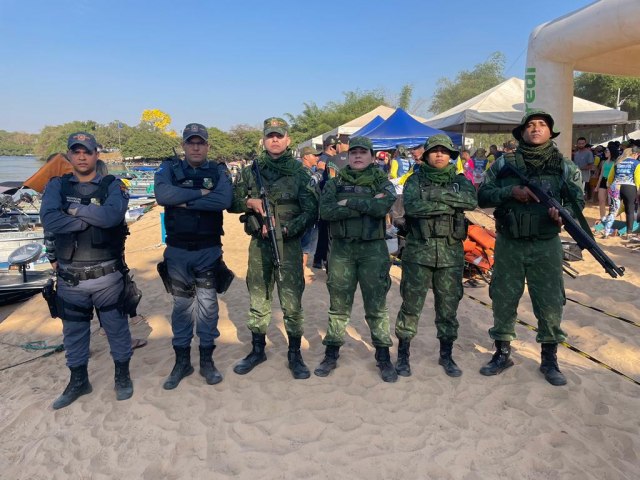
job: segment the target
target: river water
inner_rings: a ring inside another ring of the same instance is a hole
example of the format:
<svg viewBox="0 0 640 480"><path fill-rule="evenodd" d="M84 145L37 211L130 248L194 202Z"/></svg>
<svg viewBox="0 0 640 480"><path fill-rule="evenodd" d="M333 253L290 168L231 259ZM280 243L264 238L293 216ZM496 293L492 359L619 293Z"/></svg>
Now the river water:
<svg viewBox="0 0 640 480"><path fill-rule="evenodd" d="M9 181L24 181L36 172L44 163L44 162L33 156L0 156L0 182Z"/></svg>

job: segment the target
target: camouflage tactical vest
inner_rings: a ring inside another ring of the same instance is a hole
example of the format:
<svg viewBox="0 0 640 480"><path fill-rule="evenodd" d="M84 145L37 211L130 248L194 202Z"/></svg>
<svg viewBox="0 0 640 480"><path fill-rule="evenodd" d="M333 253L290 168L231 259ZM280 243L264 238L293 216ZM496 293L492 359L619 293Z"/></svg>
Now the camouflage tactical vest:
<svg viewBox="0 0 640 480"><path fill-rule="evenodd" d="M364 241L384 239L385 231L385 224L383 218L379 219L363 214L354 211L354 216L346 219L330 223L330 231L332 238L356 240L366 240ZM365 199L369 200L375 196L377 192L373 187L352 185L345 182L341 177L336 180L336 197L338 201L342 200L357 199Z"/></svg>

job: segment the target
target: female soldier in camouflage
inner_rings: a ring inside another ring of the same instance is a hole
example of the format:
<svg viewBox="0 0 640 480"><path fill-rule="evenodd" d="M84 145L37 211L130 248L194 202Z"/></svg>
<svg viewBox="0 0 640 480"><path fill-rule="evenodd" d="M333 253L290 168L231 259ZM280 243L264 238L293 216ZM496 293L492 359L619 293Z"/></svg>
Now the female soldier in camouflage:
<svg viewBox="0 0 640 480"><path fill-rule="evenodd" d="M392 344L386 301L386 295L390 286L389 270L390 266L389 255L385 240L385 218L396 198L395 189L386 176L373 162L373 151L371 141L364 137L353 137L349 143L349 165L339 171L336 177L329 180L325 186L320 201L320 217L330 223L331 247L329 262L327 286L330 294L329 325L323 343L326 347L325 357L313 373L324 378L336 367L340 348L344 343L345 330L349 322L356 287L359 283L364 302L365 318L371 331L372 342L376 350L375 356L382 379L386 382L396 382L397 375L390 360L389 348Z"/></svg>
<svg viewBox="0 0 640 480"><path fill-rule="evenodd" d="M449 137L441 133L429 138L424 147L423 162L418 171L407 180L404 189L405 216L408 228L407 241L402 263L403 269L400 287L403 302L396 321L395 333L399 340L397 373L402 376L410 376L409 351L410 342L417 332L417 327L428 289L433 287L435 298L435 320L440 347L439 363L449 376L456 377L463 374L452 358L453 342L457 339L458 323L456 313L459 302L463 295L462 279L464 264L463 240L467 237L464 210L473 210L477 204L476 191L472 183L462 174L456 174L456 165L449 162L459 155Z"/></svg>

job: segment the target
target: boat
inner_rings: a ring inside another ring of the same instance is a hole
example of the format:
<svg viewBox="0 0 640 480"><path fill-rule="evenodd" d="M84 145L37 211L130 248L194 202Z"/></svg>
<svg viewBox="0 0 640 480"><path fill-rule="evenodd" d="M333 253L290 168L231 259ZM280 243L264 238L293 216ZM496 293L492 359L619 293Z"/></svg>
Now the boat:
<svg viewBox="0 0 640 480"><path fill-rule="evenodd" d="M40 244L32 243L21 246L11 253L8 260L10 265L13 269L0 273L0 306L1 306L25 300L41 292L45 286L53 277L54 272L51 268L43 269L32 269L28 267L43 256L43 246Z"/></svg>

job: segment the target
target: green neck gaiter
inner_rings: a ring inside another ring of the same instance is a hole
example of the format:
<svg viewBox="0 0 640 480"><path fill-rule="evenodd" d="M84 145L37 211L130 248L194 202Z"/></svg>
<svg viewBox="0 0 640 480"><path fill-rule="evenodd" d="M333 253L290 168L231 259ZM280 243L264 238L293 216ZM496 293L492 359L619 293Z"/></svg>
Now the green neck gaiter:
<svg viewBox="0 0 640 480"><path fill-rule="evenodd" d="M561 170L562 155L553 142L550 140L542 145L534 146L521 142L516 152L521 154L528 171L538 172L545 170L557 171Z"/></svg>
<svg viewBox="0 0 640 480"><path fill-rule="evenodd" d="M456 175L456 165L451 164L443 168L437 168L430 166L427 162L421 164L418 173L419 177L429 180L432 184L443 185L453 182Z"/></svg>
<svg viewBox="0 0 640 480"><path fill-rule="evenodd" d="M354 170L349 166L343 168L338 171L338 176L347 183L352 185L372 187L379 185L387 179L387 177L375 164L371 164L364 169L359 171Z"/></svg>
<svg viewBox="0 0 640 480"><path fill-rule="evenodd" d="M290 149L288 147L285 152L281 156L274 160L265 150L258 158L258 161L261 167L265 166L269 169L282 175L293 175L299 168L299 163L294 159Z"/></svg>

